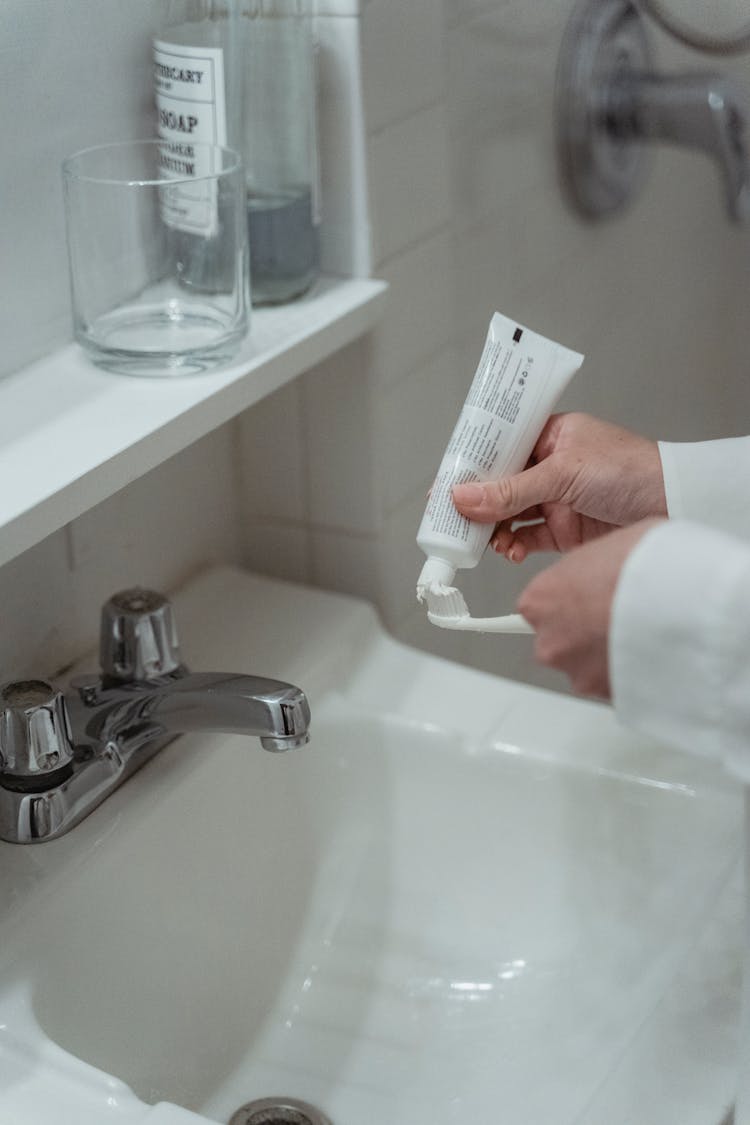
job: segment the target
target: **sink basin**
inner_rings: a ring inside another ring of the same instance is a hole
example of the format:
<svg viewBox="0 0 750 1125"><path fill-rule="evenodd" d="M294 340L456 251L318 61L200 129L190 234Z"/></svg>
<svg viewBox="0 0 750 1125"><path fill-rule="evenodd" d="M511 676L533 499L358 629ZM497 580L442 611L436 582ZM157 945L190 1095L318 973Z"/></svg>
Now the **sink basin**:
<svg viewBox="0 0 750 1125"><path fill-rule="evenodd" d="M408 649L387 637L366 604L222 568L204 576L174 600L185 658L193 668L242 670L292 680L308 690L314 715L310 747L283 755L265 754L254 738L192 736L175 741L66 838L36 847L0 847L0 1121L13 1125L227 1121L242 1103L279 1094L318 1105L335 1125L438 1125L482 1120L511 1125L709 1125L720 1120L733 1095L740 973L742 808L740 788L711 765L636 738L618 727L608 709L471 671Z"/></svg>

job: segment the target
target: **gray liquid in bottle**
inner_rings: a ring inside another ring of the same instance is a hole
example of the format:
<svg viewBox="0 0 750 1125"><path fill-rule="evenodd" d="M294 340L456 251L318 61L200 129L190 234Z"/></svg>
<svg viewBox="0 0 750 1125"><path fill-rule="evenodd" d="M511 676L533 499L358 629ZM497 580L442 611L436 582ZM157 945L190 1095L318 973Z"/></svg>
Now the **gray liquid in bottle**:
<svg viewBox="0 0 750 1125"><path fill-rule="evenodd" d="M318 244L317 227L313 220L313 201L310 186L304 186L272 193L248 192L247 205L251 271L252 304L271 304L289 300L304 293L312 283L318 272Z"/></svg>

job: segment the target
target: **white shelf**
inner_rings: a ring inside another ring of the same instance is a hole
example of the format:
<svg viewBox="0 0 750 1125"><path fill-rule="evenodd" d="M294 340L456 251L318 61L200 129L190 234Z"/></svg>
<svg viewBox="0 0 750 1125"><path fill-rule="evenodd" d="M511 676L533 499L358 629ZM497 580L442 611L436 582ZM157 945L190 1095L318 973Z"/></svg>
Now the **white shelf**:
<svg viewBox="0 0 750 1125"><path fill-rule="evenodd" d="M77 345L70 345L0 381L0 565L18 555L70 521L363 334L377 322L385 297L386 283L371 279L321 279L311 294L289 306L253 311L251 331L232 364L207 374L167 379L143 379L107 373L94 367Z"/></svg>

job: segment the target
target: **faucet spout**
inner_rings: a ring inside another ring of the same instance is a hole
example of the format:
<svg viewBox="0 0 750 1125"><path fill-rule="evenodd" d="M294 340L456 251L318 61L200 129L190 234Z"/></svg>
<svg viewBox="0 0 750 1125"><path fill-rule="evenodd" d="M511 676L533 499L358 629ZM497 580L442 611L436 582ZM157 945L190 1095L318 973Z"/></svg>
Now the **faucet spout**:
<svg viewBox="0 0 750 1125"><path fill-rule="evenodd" d="M84 744L132 749L182 733L210 731L258 736L264 748L276 752L303 746L309 741L310 709L304 693L296 686L280 681L251 675L215 673L188 673L183 671L154 680L105 685L79 684L77 698L69 707L74 738Z"/></svg>
<svg viewBox="0 0 750 1125"><path fill-rule="evenodd" d="M296 686L280 681L252 675L212 673L195 673L171 680L164 688L155 692L152 703L148 708L151 719L173 734L207 730L259 736L264 749L280 751L301 746L309 742L310 709L304 693Z"/></svg>
<svg viewBox="0 0 750 1125"><path fill-rule="evenodd" d="M643 138L663 141L703 151L715 160L723 177L727 210L733 221L744 222L750 218L750 156L747 139L748 106L737 86L726 76L706 74L685 74L671 77L652 74L632 75L627 84L632 102L632 121L636 135Z"/></svg>

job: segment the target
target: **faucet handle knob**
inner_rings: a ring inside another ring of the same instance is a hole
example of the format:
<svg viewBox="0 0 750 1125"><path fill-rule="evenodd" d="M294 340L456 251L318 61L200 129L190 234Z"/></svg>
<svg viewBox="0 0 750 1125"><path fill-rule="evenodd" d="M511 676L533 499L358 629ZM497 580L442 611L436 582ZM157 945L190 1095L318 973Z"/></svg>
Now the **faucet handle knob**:
<svg viewBox="0 0 750 1125"><path fill-rule="evenodd" d="M25 783L44 782L45 778L72 764L73 758L73 747L67 710L63 694L57 691L44 681L29 680L6 683L0 687L0 771L6 779L14 779Z"/></svg>
<svg viewBox="0 0 750 1125"><path fill-rule="evenodd" d="M175 622L171 604L162 594L142 588L134 588L114 594L102 608L100 640L100 659L103 677L122 682L151 680L168 674L182 668Z"/></svg>

